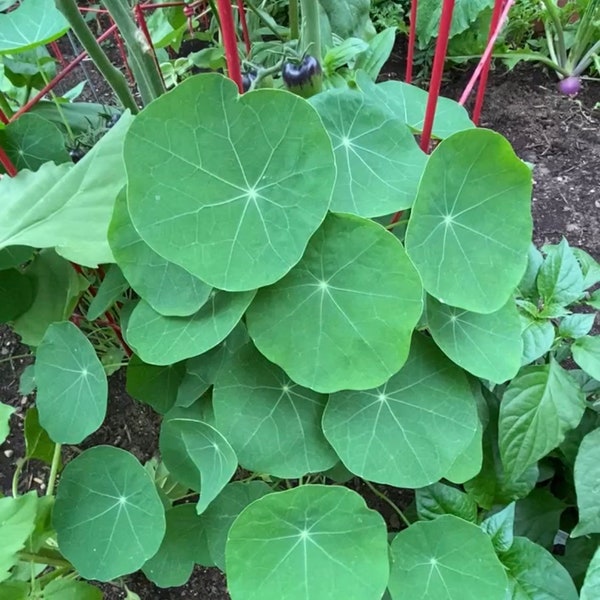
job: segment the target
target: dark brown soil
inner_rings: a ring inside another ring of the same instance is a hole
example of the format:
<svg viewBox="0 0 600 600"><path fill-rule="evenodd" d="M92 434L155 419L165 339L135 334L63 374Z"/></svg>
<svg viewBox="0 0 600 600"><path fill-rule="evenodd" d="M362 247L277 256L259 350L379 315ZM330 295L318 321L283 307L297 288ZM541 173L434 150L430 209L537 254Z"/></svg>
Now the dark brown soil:
<svg viewBox="0 0 600 600"><path fill-rule="evenodd" d="M584 248L600 260L600 111L593 108L600 100L600 83L588 83L578 99L565 98L556 91L555 82L541 70L528 67L506 74L492 73L481 125L501 132L510 140L519 156L536 165L533 211L535 223L535 240L537 244L558 241L564 235L571 244ZM106 444L116 445L131 451L142 461L151 457L157 449L158 419L150 409L131 399L124 390L123 373L111 378L109 411L104 426L87 441L85 445ZM12 432L7 442L0 448L0 492L10 492L14 461L25 453L22 428L24 411L33 400L18 393L18 379L28 359L3 360L8 357L26 354L25 350L7 329L0 326L0 390L1 401L18 408L11 420ZM160 591L140 574L126 578L126 584L144 600L227 600L228 596L223 575L217 570L197 567L186 587ZM28 464L21 476L19 489L43 489L47 471L42 464ZM352 481L351 486L363 494L371 506L383 513L391 529L398 529L400 524L388 505L372 494L362 483ZM466 81L466 75L457 74L445 86L445 95L457 98ZM411 494L400 490L385 490L399 506L406 507L410 502ZM108 600L124 599L125 594L114 586L104 585L103 589ZM64 454L66 459L75 454L67 449ZM95 90L104 98L105 88ZM86 94L87 99L94 101L94 97Z"/></svg>

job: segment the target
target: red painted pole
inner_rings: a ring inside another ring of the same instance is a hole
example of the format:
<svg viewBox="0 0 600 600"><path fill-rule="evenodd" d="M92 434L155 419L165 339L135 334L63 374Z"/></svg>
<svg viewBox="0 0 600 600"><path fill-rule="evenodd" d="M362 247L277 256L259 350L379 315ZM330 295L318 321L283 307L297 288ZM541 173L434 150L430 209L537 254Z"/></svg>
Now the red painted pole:
<svg viewBox="0 0 600 600"><path fill-rule="evenodd" d="M245 10L243 0L237 0L237 4L244 42L247 56L249 55L251 50L251 45L247 23Z"/></svg>
<svg viewBox="0 0 600 600"><path fill-rule="evenodd" d="M414 52L416 41L416 28L418 0L412 0L411 5L409 23L409 34L407 55L407 59L405 81L407 83L411 83L413 70L414 56Z"/></svg>
<svg viewBox="0 0 600 600"><path fill-rule="evenodd" d="M51 42L49 45L51 49L54 56L59 62L62 65L66 64L66 61L59 47L57 42Z"/></svg>
<svg viewBox="0 0 600 600"><path fill-rule="evenodd" d="M229 0L217 0L217 4L226 58L228 74L231 79L237 84L239 92L243 94L243 88L240 63L237 46L237 40L231 4Z"/></svg>
<svg viewBox="0 0 600 600"><path fill-rule="evenodd" d="M9 121L4 112L0 108L0 121L4 124L8 124L9 122Z"/></svg>
<svg viewBox="0 0 600 600"><path fill-rule="evenodd" d="M7 174L11 177L17 176L17 170L16 168L2 147L0 145L0 162L4 168Z"/></svg>

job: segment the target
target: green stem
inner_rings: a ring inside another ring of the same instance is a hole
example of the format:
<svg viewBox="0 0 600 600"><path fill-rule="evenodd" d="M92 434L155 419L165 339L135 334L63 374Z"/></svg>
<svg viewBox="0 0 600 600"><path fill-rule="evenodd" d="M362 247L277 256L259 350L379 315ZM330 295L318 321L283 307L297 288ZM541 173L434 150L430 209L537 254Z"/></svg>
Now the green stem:
<svg viewBox="0 0 600 600"><path fill-rule="evenodd" d="M517 58L528 61L537 61L548 66L557 72L565 76L569 76L571 74L568 70L544 55L536 52L526 53L515 52L511 53L493 53L492 58L509 59L513 60ZM480 59L480 55L464 55L462 56L453 56L448 60L460 61L476 59Z"/></svg>
<svg viewBox="0 0 600 600"><path fill-rule="evenodd" d="M271 23L265 19L261 12L258 10L256 6L252 0L244 0L245 5L249 8L252 13L272 32L274 36L276 36L278 40L283 41L284 40L277 30L273 27Z"/></svg>
<svg viewBox="0 0 600 600"><path fill-rule="evenodd" d="M319 10L318 0L300 0L302 11L302 33L301 38L303 51L306 52L308 51L321 62L321 50Z"/></svg>
<svg viewBox="0 0 600 600"><path fill-rule="evenodd" d="M566 68L567 66L567 58L566 47L563 28L561 23L559 11L553 0L542 0L545 6L554 29L558 46L559 62L560 66Z"/></svg>
<svg viewBox="0 0 600 600"><path fill-rule="evenodd" d="M150 50L146 51L141 42L139 32L133 17L126 3L121 0L104 0L104 5L117 25L127 47L131 66L143 103L146 105L164 93L165 89L158 66Z"/></svg>
<svg viewBox="0 0 600 600"><path fill-rule="evenodd" d="M595 55L600 52L600 40L594 44L577 65L573 71L573 76L579 76L585 72L585 71L594 59Z"/></svg>
<svg viewBox="0 0 600 600"><path fill-rule="evenodd" d="M119 70L114 67L96 40L92 32L81 15L75 0L55 0L55 4L58 10L64 15L77 38L105 79L114 91L125 109L129 109L134 114L138 112L138 108L124 76Z"/></svg>
<svg viewBox="0 0 600 600"><path fill-rule="evenodd" d="M13 116L14 112L10 106L3 92L0 91L0 109L3 111L7 118L11 118Z"/></svg>
<svg viewBox="0 0 600 600"><path fill-rule="evenodd" d="M18 555L19 560L25 562L32 562L38 564L53 566L55 567L72 569L72 565L67 561L63 559L42 555L26 552L19 552Z"/></svg>
<svg viewBox="0 0 600 600"><path fill-rule="evenodd" d="M15 470L13 474L11 489L13 498L15 498L19 495L18 492L18 483L21 473L26 462L26 459L18 459L16 462L16 466Z"/></svg>
<svg viewBox="0 0 600 600"><path fill-rule="evenodd" d="M52 460L51 467L46 493L47 497L53 495L54 489L59 467L61 455L61 444L55 444L54 452Z"/></svg>
<svg viewBox="0 0 600 600"><path fill-rule="evenodd" d="M371 491L382 500L388 504L397 514L406 526L409 527L411 526L411 522L407 518L398 506L384 494L376 488L367 480L363 480L364 482Z"/></svg>
<svg viewBox="0 0 600 600"><path fill-rule="evenodd" d="M299 17L298 0L289 0L288 17L289 15L290 40L297 40L299 37Z"/></svg>
<svg viewBox="0 0 600 600"><path fill-rule="evenodd" d="M0 359L0 363L8 362L14 360L31 357L34 356L30 353L26 354L18 355L13 355L3 359Z"/></svg>

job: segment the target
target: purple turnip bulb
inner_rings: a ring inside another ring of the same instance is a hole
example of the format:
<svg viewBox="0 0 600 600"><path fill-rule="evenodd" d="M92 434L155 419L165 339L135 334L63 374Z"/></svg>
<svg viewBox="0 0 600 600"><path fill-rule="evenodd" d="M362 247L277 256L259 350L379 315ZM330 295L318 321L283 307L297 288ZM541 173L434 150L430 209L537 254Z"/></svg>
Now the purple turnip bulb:
<svg viewBox="0 0 600 600"><path fill-rule="evenodd" d="M575 96L580 90L581 86L581 81L579 77L575 76L570 76L565 78L560 81L558 86L561 93L571 96Z"/></svg>

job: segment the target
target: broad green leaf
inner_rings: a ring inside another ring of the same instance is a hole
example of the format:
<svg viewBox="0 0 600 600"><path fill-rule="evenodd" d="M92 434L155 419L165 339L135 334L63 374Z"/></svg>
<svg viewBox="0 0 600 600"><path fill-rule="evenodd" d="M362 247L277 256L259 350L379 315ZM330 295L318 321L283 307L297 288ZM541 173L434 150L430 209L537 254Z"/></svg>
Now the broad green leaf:
<svg viewBox="0 0 600 600"><path fill-rule="evenodd" d="M600 289L598 289L590 295L589 299L585 302L588 305L598 310L600 310Z"/></svg>
<svg viewBox="0 0 600 600"><path fill-rule="evenodd" d="M272 492L270 487L264 481L251 481L247 483L234 482L227 485L202 515L202 521L205 528L210 556L216 566L225 572L225 554L227 537L232 524L243 509L254 501Z"/></svg>
<svg viewBox="0 0 600 600"><path fill-rule="evenodd" d="M395 43L396 35L396 27L388 27L381 31L373 38L369 42L369 47L367 51L359 55L356 60L355 69L360 69L365 71L373 81L375 81L384 65L389 59Z"/></svg>
<svg viewBox="0 0 600 600"><path fill-rule="evenodd" d="M580 600L597 600L600 596L600 548L597 549L588 568L583 585L581 589Z"/></svg>
<svg viewBox="0 0 600 600"><path fill-rule="evenodd" d="M388 586L393 600L435 600L459 598L466 600L505 600L506 578L502 565L496 556L491 540L478 526L451 515L444 515L432 521L418 522L399 532L391 544L392 562L390 580Z"/></svg>
<svg viewBox="0 0 600 600"><path fill-rule="evenodd" d="M37 407L33 406L26 411L24 426L24 433L26 448L26 458L39 460L51 466L55 448L55 444L50 438L48 434L42 427L39 422L39 416ZM59 461L59 470L63 462Z"/></svg>
<svg viewBox="0 0 600 600"><path fill-rule="evenodd" d="M166 532L158 552L148 560L142 569L145 575L160 588L177 587L185 584L190 577L195 564L210 565L210 557L207 543L205 522L197 514L193 504L184 504L175 506L166 512Z"/></svg>
<svg viewBox="0 0 600 600"><path fill-rule="evenodd" d="M60 552L70 561L83 578L108 581L137 570L158 550L165 532L165 518L162 503L151 477L133 455L118 448L106 446L97 446L85 451L66 465L59 483L53 515L53 524L57 532Z"/></svg>
<svg viewBox="0 0 600 600"><path fill-rule="evenodd" d="M14 413L15 409L8 405L0 402L0 444L4 443L8 436L10 432L10 428L9 424L10 416Z"/></svg>
<svg viewBox="0 0 600 600"><path fill-rule="evenodd" d="M35 377L35 364L33 363L26 366L22 372L19 381L19 393L24 395L28 395L32 393L36 388Z"/></svg>
<svg viewBox="0 0 600 600"><path fill-rule="evenodd" d="M37 496L35 492L29 492L28 494L14 498L10 497L0 498L0 538L2 542L0 546L0 582L5 581L10 575L9 571L18 561L17 552L23 548L28 538L33 531L35 523Z"/></svg>
<svg viewBox="0 0 600 600"><path fill-rule="evenodd" d="M23 581L12 581L8 580L0 584L0 596L5 600L28 600L31 598L30 593L30 588L29 584Z"/></svg>
<svg viewBox="0 0 600 600"><path fill-rule="evenodd" d="M301 258L310 237L323 221L330 203L335 176L335 164L330 140L315 110L298 96L279 90L260 90L239 97L233 81L216 74L204 74L185 81L147 107L134 122L126 139L124 152L128 179L128 204L132 221L144 241L163 257L181 266L210 285L228 291L250 290L278 281ZM202 97L202 109L197 103Z"/></svg>
<svg viewBox="0 0 600 600"><path fill-rule="evenodd" d="M201 514L216 497L229 481L237 469L236 455L226 439L215 428L201 421L192 409L174 408L165 416L161 428L159 442L162 459L169 470L178 481L194 491L200 491L200 496L196 508L198 514Z"/></svg>
<svg viewBox="0 0 600 600"><path fill-rule="evenodd" d="M584 277L583 285L585 289L589 288L600 282L600 264L591 256L587 252L580 248L571 248L571 250L577 259L581 267Z"/></svg>
<svg viewBox="0 0 600 600"><path fill-rule="evenodd" d="M78 444L100 427L106 414L108 391L106 375L92 345L80 329L70 322L63 322L50 325L37 351L35 372L37 388L36 403L39 413L40 423L55 443Z"/></svg>
<svg viewBox="0 0 600 600"><path fill-rule="evenodd" d="M65 18L53 4L49 4L46 0L23 0L17 9L6 14L0 14L0 30L2 34L0 41L0 54L10 54L47 44L61 37L67 30L69 26Z"/></svg>
<svg viewBox="0 0 600 600"><path fill-rule="evenodd" d="M247 312L248 332L258 348L270 361L280 365L294 382L319 392L326 393L346 389L365 389L382 384L405 363L409 350L411 334L422 312L422 291L419 277L399 241L382 227L370 221L351 215L330 214L323 225L313 237L301 262L284 278L273 286L261 289Z"/></svg>
<svg viewBox="0 0 600 600"><path fill-rule="evenodd" d="M512 298L499 310L488 314L475 313L456 308L439 302L432 297L427 298L427 321L428 329L436 343L451 360L476 376L497 383L501 383L515 376L520 368L523 345L521 334L521 323L518 311Z"/></svg>
<svg viewBox="0 0 600 600"><path fill-rule="evenodd" d="M548 252L538 274L537 283L539 293L545 305L554 303L566 306L580 298L585 290L582 270L566 240L563 238L559 245L546 248Z"/></svg>
<svg viewBox="0 0 600 600"><path fill-rule="evenodd" d="M349 470L366 479L399 487L421 487L435 482L441 478L470 443L477 429L477 412L474 398L463 372L445 357L432 342L419 334L414 334L409 359L400 371L379 388L365 391L343 391L330 396L323 418L323 429L326 437Z"/></svg>
<svg viewBox="0 0 600 600"><path fill-rule="evenodd" d="M377 100L357 91L344 88L331 90L313 97L310 102L317 110L332 140L338 172L330 210L367 217L382 216L410 207L415 199L417 188L427 157L420 149L405 122Z"/></svg>
<svg viewBox="0 0 600 600"><path fill-rule="evenodd" d="M9 268L18 267L32 259L34 255L34 248L27 246L10 246L0 250L0 270L11 269Z"/></svg>
<svg viewBox="0 0 600 600"><path fill-rule="evenodd" d="M248 344L234 355L220 371L213 390L213 403L217 427L233 447L241 466L250 471L268 474L282 478L297 478L309 473L324 471L333 466L339 459L323 435L321 423L327 397L295 384L280 368L266 360L252 344Z"/></svg>
<svg viewBox="0 0 600 600"><path fill-rule="evenodd" d="M49 582L43 590L42 600L102 600L103 594L100 589L86 582L71 579L59 578Z"/></svg>
<svg viewBox="0 0 600 600"><path fill-rule="evenodd" d="M466 448L455 460L452 465L445 473L445 478L451 482L457 484L461 484L475 477L481 470L483 460L482 441L483 428L479 420L476 422L476 431L470 443Z"/></svg>
<svg viewBox="0 0 600 600"><path fill-rule="evenodd" d="M586 335L576 340L572 345L571 349L574 361L587 373L595 379L600 381L600 337Z"/></svg>
<svg viewBox="0 0 600 600"><path fill-rule="evenodd" d="M21 171L15 178L4 177L0 182L0 195L5 199L0 205L0 248L17 244L46 248L56 247L56 251L67 259L85 266L94 267L101 263L114 262L107 240L107 232L116 196L125 183L125 173L121 154L124 136L133 118L129 113L124 113L118 122L92 149L77 165L45 163L37 172Z"/></svg>
<svg viewBox="0 0 600 600"><path fill-rule="evenodd" d="M226 569L231 600L281 600L283 591L288 600L339 598L350 600L380 600L385 589L389 572L386 528L381 515L367 507L362 497L348 489L336 486L304 485L287 491L269 494L255 501L242 511L229 530L226 551Z"/></svg>
<svg viewBox="0 0 600 600"><path fill-rule="evenodd" d="M4 128L0 128L0 144L4 149L18 171L25 169L35 171L48 161L58 163L68 162L70 159L65 147L65 139L56 125L38 115L31 113L25 113Z"/></svg>
<svg viewBox="0 0 600 600"><path fill-rule="evenodd" d="M55 322L64 320L71 315L76 299L84 288L76 272L68 262L56 254L53 250L48 249L41 251L24 272L36 281L36 291L33 303L29 309L12 323L13 330L20 336L23 343L32 346L39 346L48 326Z"/></svg>
<svg viewBox="0 0 600 600"><path fill-rule="evenodd" d="M27 311L33 303L35 295L35 280L16 269L12 268L0 271L0 323L6 323L15 319Z"/></svg>
<svg viewBox="0 0 600 600"><path fill-rule="evenodd" d="M574 474L575 485L577 496L577 504L579 515L579 521L571 535L575 537L591 533L600 533L600 429L595 429L583 438L575 461Z"/></svg>
<svg viewBox="0 0 600 600"><path fill-rule="evenodd" d="M229 292L213 290L210 294L209 300L195 313L188 317L167 317L159 314L145 301L141 300L133 310L128 320L126 331L127 342L145 362L158 365L166 365L207 352L227 337L234 328L253 299L256 291L244 292Z"/></svg>
<svg viewBox="0 0 600 600"><path fill-rule="evenodd" d="M185 372L185 365L181 362L163 366L158 366L146 364L134 354L129 361L126 374L126 390L131 396L140 401L150 405L153 409L161 414L167 413L173 406L177 397L178 389Z"/></svg>
<svg viewBox="0 0 600 600"><path fill-rule="evenodd" d="M490 313L501 309L511 297L525 270L532 231L532 221L530 209L532 182L530 171L515 154L511 146L501 135L485 129L474 129L456 133L440 143L428 160L411 214L406 236L407 252L420 274L426 290L441 302L475 312Z"/></svg>
<svg viewBox="0 0 600 600"><path fill-rule="evenodd" d="M567 543L565 554L556 556L556 558L567 570L578 588L582 587L587 570L595 552L600 546L600 534L592 534L592 535L569 539Z"/></svg>
<svg viewBox="0 0 600 600"><path fill-rule="evenodd" d="M521 281L517 287L519 293L525 298L535 298L537 294L537 288L536 281L539 270L544 260L541 253L532 242L529 247L528 256L527 267Z"/></svg>
<svg viewBox="0 0 600 600"><path fill-rule="evenodd" d="M367 75L359 72L356 78L357 84L364 93L376 99L381 103L391 109L397 117L401 119L415 132L422 132L428 96L427 91L412 85L397 81L388 81L375 85ZM465 108L449 98L439 97L436 109L432 132L434 137L444 139L457 132L475 127Z"/></svg>
<svg viewBox="0 0 600 600"><path fill-rule="evenodd" d="M505 392L500 406L499 423L499 444L502 461L506 470L515 476L520 475L529 466L538 461L561 443L567 431L576 427L581 419L586 406L585 397L575 380L553 359L550 364L525 368L509 385Z"/></svg>
<svg viewBox="0 0 600 600"><path fill-rule="evenodd" d="M549 490L542 488L536 488L526 497L517 502L515 510L514 534L528 538L532 541L548 549L552 549L554 538L560 526L561 515L567 507L566 503L558 499Z"/></svg>
<svg viewBox="0 0 600 600"><path fill-rule="evenodd" d="M524 537L515 537L509 550L500 555L502 562L508 570L509 585L512 593L509 597L515 600L578 600L578 595L574 583L565 568L545 549Z"/></svg>
<svg viewBox="0 0 600 600"><path fill-rule="evenodd" d="M486 532L491 538L495 549L498 553L507 551L513 544L514 534L515 503L513 502L501 510L487 517L482 521L481 526L482 530Z"/></svg>
<svg viewBox="0 0 600 600"><path fill-rule="evenodd" d="M562 459L571 470L574 469L577 454L579 450L581 443L586 435L600 426L600 414L588 406L580 422L577 427L567 432L564 440L559 447L562 454ZM574 369L569 372L573 375L577 373Z"/></svg>
<svg viewBox="0 0 600 600"><path fill-rule="evenodd" d="M65 120L75 136L89 133L90 129L95 130L102 128L106 125L106 119L115 114L120 114L120 109L103 104L88 102L60 102L58 106L53 100L41 100L28 110L28 114L32 113L42 117L58 126L61 131L68 135L65 125Z"/></svg>
<svg viewBox="0 0 600 600"><path fill-rule="evenodd" d="M432 520L441 516L450 514L461 518L466 521L477 522L477 504L472 498L457 488L438 482L423 488L417 489L415 493L416 509L420 520Z"/></svg>
<svg viewBox="0 0 600 600"><path fill-rule="evenodd" d="M558 334L563 337L576 339L587 335L593 327L596 314L586 314L578 313L565 316L560 321L558 329Z"/></svg>
<svg viewBox="0 0 600 600"><path fill-rule="evenodd" d="M106 274L99 287L96 294L90 303L87 313L87 319L93 321L97 319L112 307L122 296L129 287L128 283L120 269L116 264L111 264L107 269Z"/></svg>
<svg viewBox="0 0 600 600"><path fill-rule="evenodd" d="M117 198L108 233L108 238L114 257L133 289L157 312L166 316L188 316L198 311L209 298L211 287L207 285L181 267L161 257L144 242L132 224L127 207L125 187Z"/></svg>
<svg viewBox="0 0 600 600"><path fill-rule="evenodd" d="M555 337L555 330L552 324L549 320L540 320L533 318L528 315L521 313L521 317L523 348L523 353L521 360L521 365L528 365L549 352L553 344Z"/></svg>

